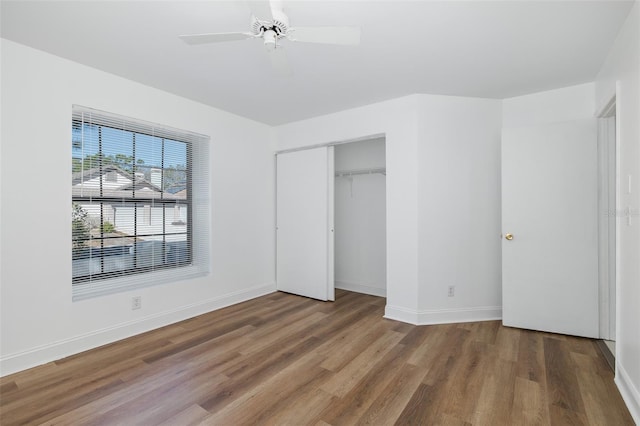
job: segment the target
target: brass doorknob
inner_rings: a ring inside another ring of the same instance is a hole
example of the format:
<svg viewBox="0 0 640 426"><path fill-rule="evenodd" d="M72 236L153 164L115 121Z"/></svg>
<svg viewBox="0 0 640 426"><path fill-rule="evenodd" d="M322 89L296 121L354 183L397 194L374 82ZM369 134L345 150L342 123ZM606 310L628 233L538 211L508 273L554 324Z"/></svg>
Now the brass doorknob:
<svg viewBox="0 0 640 426"><path fill-rule="evenodd" d="M505 239L510 241L511 240L513 239L513 235L509 233L505 234Z"/></svg>

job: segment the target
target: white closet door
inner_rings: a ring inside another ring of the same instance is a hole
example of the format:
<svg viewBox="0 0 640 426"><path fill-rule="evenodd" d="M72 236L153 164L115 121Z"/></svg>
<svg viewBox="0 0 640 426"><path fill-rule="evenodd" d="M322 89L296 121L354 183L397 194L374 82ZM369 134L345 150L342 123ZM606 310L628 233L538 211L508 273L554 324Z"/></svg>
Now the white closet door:
<svg viewBox="0 0 640 426"><path fill-rule="evenodd" d="M334 300L333 243L333 147L322 147L277 155L277 290L321 300Z"/></svg>
<svg viewBox="0 0 640 426"><path fill-rule="evenodd" d="M502 214L503 232L512 239L503 239L502 251L503 307L503 323L508 326L589 337L598 337L597 191L596 120L581 120L528 127L504 129L502 137Z"/></svg>

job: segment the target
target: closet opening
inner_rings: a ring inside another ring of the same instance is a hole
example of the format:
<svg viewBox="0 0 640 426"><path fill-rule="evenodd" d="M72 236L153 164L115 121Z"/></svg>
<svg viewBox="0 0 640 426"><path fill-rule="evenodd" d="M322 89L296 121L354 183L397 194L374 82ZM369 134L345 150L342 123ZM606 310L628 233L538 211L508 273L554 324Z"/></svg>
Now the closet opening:
<svg viewBox="0 0 640 426"><path fill-rule="evenodd" d="M334 228L334 260L335 288L377 296L386 297L386 179L385 137L377 137L372 139L357 141L335 145Z"/></svg>

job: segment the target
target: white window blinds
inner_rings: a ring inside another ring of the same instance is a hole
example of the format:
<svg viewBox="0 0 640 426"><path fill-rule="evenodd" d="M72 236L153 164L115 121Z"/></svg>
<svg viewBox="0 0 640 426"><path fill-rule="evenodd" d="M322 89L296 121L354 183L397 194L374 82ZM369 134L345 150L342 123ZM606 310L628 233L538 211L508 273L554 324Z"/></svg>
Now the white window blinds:
<svg viewBox="0 0 640 426"><path fill-rule="evenodd" d="M208 173L209 137L201 135L74 105L72 115L72 274L73 301L96 296L205 275L209 269L209 177Z"/></svg>

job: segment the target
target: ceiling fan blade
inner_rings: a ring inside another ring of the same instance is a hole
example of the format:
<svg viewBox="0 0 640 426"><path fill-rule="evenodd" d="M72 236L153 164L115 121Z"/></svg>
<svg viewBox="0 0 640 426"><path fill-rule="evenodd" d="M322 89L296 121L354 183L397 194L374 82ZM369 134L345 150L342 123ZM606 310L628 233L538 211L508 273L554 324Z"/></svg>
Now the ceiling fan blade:
<svg viewBox="0 0 640 426"><path fill-rule="evenodd" d="M288 76L292 75L292 70L289 63L285 50L282 48L276 48L276 49L268 53L270 58L272 69L282 76Z"/></svg>
<svg viewBox="0 0 640 426"><path fill-rule="evenodd" d="M288 34L288 38L293 41L328 44L347 45L356 45L360 44L360 34L361 32L359 27L294 27L296 28L291 28Z"/></svg>
<svg viewBox="0 0 640 426"><path fill-rule="evenodd" d="M247 0L246 2L255 18L262 21L273 21L273 15L270 0Z"/></svg>
<svg viewBox="0 0 640 426"><path fill-rule="evenodd" d="M253 34L249 33L231 32L233 33L206 33L202 34L180 35L179 38L183 40L185 43L193 45L198 44L212 43L232 41L242 40L255 37Z"/></svg>

